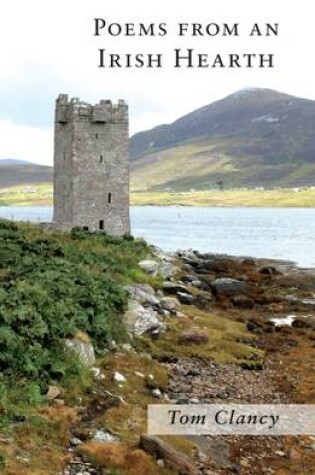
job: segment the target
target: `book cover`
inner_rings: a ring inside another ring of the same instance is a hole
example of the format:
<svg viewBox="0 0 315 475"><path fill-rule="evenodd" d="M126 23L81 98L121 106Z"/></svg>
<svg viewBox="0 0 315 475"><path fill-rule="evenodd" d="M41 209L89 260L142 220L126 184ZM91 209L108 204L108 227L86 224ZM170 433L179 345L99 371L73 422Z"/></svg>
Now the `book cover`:
<svg viewBox="0 0 315 475"><path fill-rule="evenodd" d="M142 0L106 2L14 0L1 6L0 139L0 472L5 474L212 475L313 474L315 469L314 444L315 417L314 400L315 243L315 118L314 65L310 56L314 35L311 5L306 3L237 0L149 3Z"/></svg>

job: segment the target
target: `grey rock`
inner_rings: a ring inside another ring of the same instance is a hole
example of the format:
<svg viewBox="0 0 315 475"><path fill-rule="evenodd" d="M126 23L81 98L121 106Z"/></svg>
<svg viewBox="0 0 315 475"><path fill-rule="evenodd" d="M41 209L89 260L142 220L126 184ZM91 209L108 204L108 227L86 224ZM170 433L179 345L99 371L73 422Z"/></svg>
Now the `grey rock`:
<svg viewBox="0 0 315 475"><path fill-rule="evenodd" d="M97 430L93 438L94 441L109 443L107 442L113 442L118 440L120 439L116 436L115 436L104 430Z"/></svg>
<svg viewBox="0 0 315 475"><path fill-rule="evenodd" d="M177 254L178 257L183 258L192 259L192 260L196 259L196 256L193 250L191 249L187 249L189 250L178 250L176 254Z"/></svg>
<svg viewBox="0 0 315 475"><path fill-rule="evenodd" d="M87 366L93 366L95 363L95 355L93 346L91 342L83 341L77 338L71 339L65 339L65 347L69 350L76 354L79 359L81 363Z"/></svg>
<svg viewBox="0 0 315 475"><path fill-rule="evenodd" d="M135 370L134 374L139 377L142 378L146 377L145 376L142 372L136 371Z"/></svg>
<svg viewBox="0 0 315 475"><path fill-rule="evenodd" d="M180 311L181 306L179 302L176 298L170 297L165 297L160 300L160 302L161 306L166 310L172 313L176 313L179 309Z"/></svg>
<svg viewBox="0 0 315 475"><path fill-rule="evenodd" d="M164 465L164 460L162 459L157 459L156 462L156 464L159 466L157 467L164 468L165 464Z"/></svg>
<svg viewBox="0 0 315 475"><path fill-rule="evenodd" d="M144 260L138 263L139 267L145 272L150 275L156 275L158 272L159 267L159 263L157 261L147 259L149 260Z"/></svg>
<svg viewBox="0 0 315 475"><path fill-rule="evenodd" d="M191 283L191 285L197 288L202 289L207 289L208 287L207 283L204 282L200 280L193 280Z"/></svg>
<svg viewBox="0 0 315 475"><path fill-rule="evenodd" d="M156 298L154 289L149 285L147 284L140 284L136 285L130 285L125 287L125 288L128 292L131 298L132 299L137 301L142 305L147 306L149 305L158 307L159 305L159 301L157 297Z"/></svg>
<svg viewBox="0 0 315 475"><path fill-rule="evenodd" d="M284 451L278 450L274 452L276 453L275 454L279 456L280 457L285 457L285 455L286 455Z"/></svg>
<svg viewBox="0 0 315 475"><path fill-rule="evenodd" d="M175 282L163 282L163 290L167 293L172 295L176 295L177 293L178 292L189 293L189 292L185 286L179 283Z"/></svg>
<svg viewBox="0 0 315 475"><path fill-rule="evenodd" d="M100 369L96 367L92 367L90 370L93 375L93 377L97 378L99 377L101 373Z"/></svg>
<svg viewBox="0 0 315 475"><path fill-rule="evenodd" d="M187 318L187 314L186 316L183 312L176 312L176 317L181 318Z"/></svg>
<svg viewBox="0 0 315 475"><path fill-rule="evenodd" d="M120 373L118 372L114 372L112 376L113 381L117 382L118 383L122 383L126 382L126 378Z"/></svg>
<svg viewBox="0 0 315 475"><path fill-rule="evenodd" d="M188 305L192 305L194 303L195 299L193 296L185 292L177 292L177 296L179 300L182 304Z"/></svg>
<svg viewBox="0 0 315 475"><path fill-rule="evenodd" d="M126 352L130 352L134 351L134 350L131 344L129 343L123 343L121 347L122 351Z"/></svg>
<svg viewBox="0 0 315 475"><path fill-rule="evenodd" d="M51 401L60 397L61 391L59 387L54 385L49 385L48 388L48 390L45 396L47 400L49 400Z"/></svg>
<svg viewBox="0 0 315 475"><path fill-rule="evenodd" d="M73 437L75 438L70 439L70 444L72 447L76 447L84 442L81 442L83 441L79 439L79 438Z"/></svg>
<svg viewBox="0 0 315 475"><path fill-rule="evenodd" d="M108 348L111 350L113 350L117 348L117 344L115 340L111 340L108 345Z"/></svg>
<svg viewBox="0 0 315 475"><path fill-rule="evenodd" d="M153 397L158 398L159 398L159 399L163 397L163 395L161 391L162 390L155 388L157 389L153 389L151 392L153 396Z"/></svg>
<svg viewBox="0 0 315 475"><path fill-rule="evenodd" d="M158 314L153 309L149 308L145 308L140 304L136 301L130 301L128 305L128 309L124 316L127 325L130 332L138 336L143 334L149 331L157 331L160 333L164 332L166 328L164 324L160 320Z"/></svg>
<svg viewBox="0 0 315 475"><path fill-rule="evenodd" d="M189 272L190 271L191 271L193 267L189 264L187 263L185 263L181 265L181 269Z"/></svg>
<svg viewBox="0 0 315 475"><path fill-rule="evenodd" d="M215 296L219 295L232 296L239 295L241 294L246 295L249 289L248 284L245 282L234 279L228 278L220 278L211 282L210 286L212 291Z"/></svg>
<svg viewBox="0 0 315 475"><path fill-rule="evenodd" d="M168 279L172 277L175 274L176 270L178 269L169 262L162 262L159 267L158 270L159 274L164 278L162 279Z"/></svg>
<svg viewBox="0 0 315 475"><path fill-rule="evenodd" d="M169 317L171 315L170 311L166 310L162 308L158 310L159 315L161 315L163 317Z"/></svg>
<svg viewBox="0 0 315 475"><path fill-rule="evenodd" d="M182 276L180 280L185 283L190 283L197 279L196 278L194 275L186 275Z"/></svg>

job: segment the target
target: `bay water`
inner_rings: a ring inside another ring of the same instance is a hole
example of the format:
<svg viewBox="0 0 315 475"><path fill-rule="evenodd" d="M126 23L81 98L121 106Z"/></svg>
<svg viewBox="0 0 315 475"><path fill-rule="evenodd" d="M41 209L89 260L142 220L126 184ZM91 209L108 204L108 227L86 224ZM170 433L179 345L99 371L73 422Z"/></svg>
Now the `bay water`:
<svg viewBox="0 0 315 475"><path fill-rule="evenodd" d="M174 251L180 249L196 249L202 252L225 253L230 255L260 257L293 261L301 267L315 267L315 208L246 208L198 207L171 206L167 207L153 206L138 207L134 205L131 209L131 222L132 234L136 237L143 237L150 243L155 245L166 251ZM0 217L16 220L39 222L43 221L48 222L52 220L52 207L9 207L0 207Z"/></svg>

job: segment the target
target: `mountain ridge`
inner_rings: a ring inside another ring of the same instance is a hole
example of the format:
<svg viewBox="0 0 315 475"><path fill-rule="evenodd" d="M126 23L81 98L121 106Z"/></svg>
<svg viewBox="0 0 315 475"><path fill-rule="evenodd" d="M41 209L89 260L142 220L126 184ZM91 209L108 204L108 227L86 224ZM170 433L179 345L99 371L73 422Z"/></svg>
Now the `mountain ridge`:
<svg viewBox="0 0 315 475"><path fill-rule="evenodd" d="M18 159L7 158L5 159L0 159L0 166L5 165L17 165L15 164L22 165L26 165L26 164L30 165L34 165L34 162L26 161L28 160Z"/></svg>
<svg viewBox="0 0 315 475"><path fill-rule="evenodd" d="M176 191L185 191L191 188L206 189L217 181L226 181L231 186L276 186L309 185L315 183L315 101L298 97L268 89L251 88L239 91L187 114L170 124L165 124L134 135L130 141L132 182L134 189L141 190L141 182L147 190L158 191L170 188Z"/></svg>
<svg viewBox="0 0 315 475"><path fill-rule="evenodd" d="M53 176L53 168L48 166L36 164L28 161L15 159L0 159L0 189L14 186L36 184L46 182L52 182Z"/></svg>

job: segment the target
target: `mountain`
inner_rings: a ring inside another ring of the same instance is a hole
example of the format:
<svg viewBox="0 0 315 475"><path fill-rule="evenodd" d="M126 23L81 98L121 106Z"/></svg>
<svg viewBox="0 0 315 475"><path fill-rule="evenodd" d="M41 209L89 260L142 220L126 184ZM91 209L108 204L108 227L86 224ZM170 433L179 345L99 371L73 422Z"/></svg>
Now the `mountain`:
<svg viewBox="0 0 315 475"><path fill-rule="evenodd" d="M155 191L166 189L180 191L212 188L218 181L222 181L228 186L242 187L297 186L315 184L315 101L299 98L267 89L250 89L242 90L182 117L171 124L159 126L151 130L135 134L130 141L132 188L139 191L144 189Z"/></svg>
<svg viewBox="0 0 315 475"><path fill-rule="evenodd" d="M25 160L13 159L7 158L9 159L0 159L0 166L3 165L14 165L18 164L19 165L32 164L34 163Z"/></svg>
<svg viewBox="0 0 315 475"><path fill-rule="evenodd" d="M53 174L53 168L48 166L44 166L21 160L9 159L2 159L0 162L0 189L12 186L27 184L35 184L43 182L52 182Z"/></svg>

